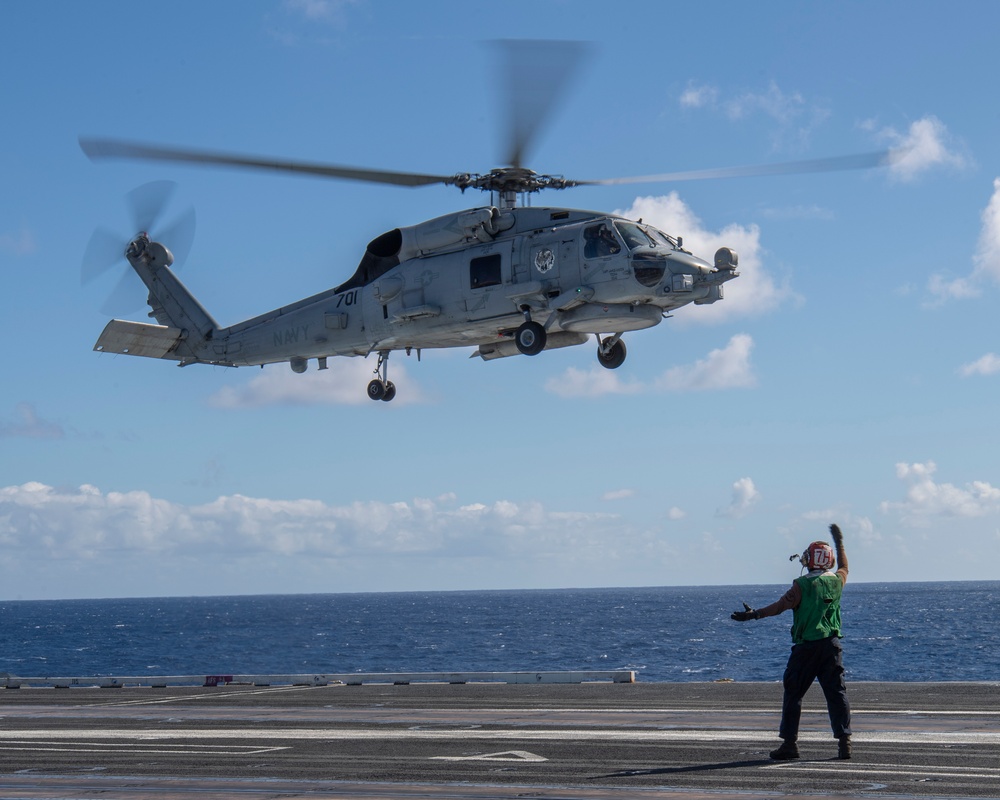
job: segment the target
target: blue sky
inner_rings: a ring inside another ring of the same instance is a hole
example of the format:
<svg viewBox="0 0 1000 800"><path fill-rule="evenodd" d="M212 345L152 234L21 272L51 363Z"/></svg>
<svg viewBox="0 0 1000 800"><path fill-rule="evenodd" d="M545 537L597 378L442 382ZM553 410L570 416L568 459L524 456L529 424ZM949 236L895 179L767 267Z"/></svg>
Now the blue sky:
<svg viewBox="0 0 1000 800"><path fill-rule="evenodd" d="M0 394L0 598L37 598L601 586L784 583L799 574L787 559L837 520L846 534L854 579L867 581L992 579L1000 534L999 332L995 321L1000 279L1000 110L991 98L1000 7L994 4L881 3L597 2L423 3L347 0L71 4L33 0L0 8L0 316L5 347ZM79 151L78 136L90 135L434 174L489 171L504 159L504 101L493 39L590 40L593 51L526 160L537 171L589 179L818 158L889 148L900 156L892 167L872 171L579 188L533 202L641 215L708 257L722 243L740 252L740 274L719 304L685 308L655 328L626 335L629 360L615 373L599 368L590 345L485 363L460 349L392 359L397 400L374 404L363 394L375 359L340 359L326 372L192 367L92 352L116 275L81 285L82 256L97 226L132 234L124 195L151 179L177 181L173 212L196 208L197 235L180 277L225 326L340 283L354 271L366 243L381 232L484 202L448 187L411 189L139 162L92 163Z"/></svg>

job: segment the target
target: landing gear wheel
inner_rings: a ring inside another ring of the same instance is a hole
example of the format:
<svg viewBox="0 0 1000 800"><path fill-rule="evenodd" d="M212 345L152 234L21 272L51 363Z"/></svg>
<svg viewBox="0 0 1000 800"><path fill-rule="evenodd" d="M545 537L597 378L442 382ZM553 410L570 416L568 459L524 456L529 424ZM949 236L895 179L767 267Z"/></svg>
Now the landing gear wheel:
<svg viewBox="0 0 1000 800"><path fill-rule="evenodd" d="M545 348L546 340L546 333L541 324L533 321L526 321L519 327L515 333L515 343L517 348L522 354L531 356L536 355L541 352Z"/></svg>
<svg viewBox="0 0 1000 800"><path fill-rule="evenodd" d="M367 387L367 393L369 398L373 400L379 400L390 401L395 397L396 389L393 383L387 379L387 364L389 353L388 349L378 352L378 360L374 373L376 377L370 381Z"/></svg>
<svg viewBox="0 0 1000 800"><path fill-rule="evenodd" d="M615 369L619 367L624 363L627 354L627 350L624 342L619 339L605 352L605 345L609 340L606 338L598 349L598 360L601 365L608 369Z"/></svg>

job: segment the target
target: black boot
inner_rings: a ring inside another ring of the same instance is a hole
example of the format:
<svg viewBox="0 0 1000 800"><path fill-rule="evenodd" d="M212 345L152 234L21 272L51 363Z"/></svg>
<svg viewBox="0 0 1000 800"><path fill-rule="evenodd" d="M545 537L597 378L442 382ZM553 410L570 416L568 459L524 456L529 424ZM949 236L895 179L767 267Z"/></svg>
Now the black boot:
<svg viewBox="0 0 1000 800"><path fill-rule="evenodd" d="M838 758L844 760L851 759L852 755L852 749L851 736L847 734L840 737L838 741Z"/></svg>
<svg viewBox="0 0 1000 800"><path fill-rule="evenodd" d="M770 758L776 760L783 760L798 759L800 756L796 741L792 740L784 740L782 744L776 749L770 752Z"/></svg>

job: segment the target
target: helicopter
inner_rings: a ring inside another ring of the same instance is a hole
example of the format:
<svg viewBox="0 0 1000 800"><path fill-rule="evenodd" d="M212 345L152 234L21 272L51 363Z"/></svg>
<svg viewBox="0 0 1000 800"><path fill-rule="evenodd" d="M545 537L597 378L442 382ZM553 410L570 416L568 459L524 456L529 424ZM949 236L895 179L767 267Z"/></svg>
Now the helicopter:
<svg viewBox="0 0 1000 800"><path fill-rule="evenodd" d="M533 194L577 187L871 168L889 163L888 151L814 160L600 180L572 180L531 170L523 165L526 148L566 84L568 58L560 57L560 68L524 69L526 55L573 43L517 44L514 74L520 85L513 88L507 165L482 174L431 175L315 163L82 136L78 143L90 160L127 159L239 168L413 187L437 184L489 193L491 202L383 233L369 242L353 275L333 288L226 327L220 325L175 275L173 253L144 227L125 245L124 258L148 289L149 322L111 319L94 345L94 351L177 361L179 365L262 366L286 361L294 373L305 373L312 361L323 371L332 356L378 356L366 396L375 401L391 401L397 393L388 373L389 354L439 348L474 347L471 357L486 361L579 345L595 338L598 364L616 370L627 358L623 334L653 327L682 307L723 301L723 285L739 276L737 251L721 246L709 261L683 248L683 239L642 222L603 212L529 204Z"/></svg>

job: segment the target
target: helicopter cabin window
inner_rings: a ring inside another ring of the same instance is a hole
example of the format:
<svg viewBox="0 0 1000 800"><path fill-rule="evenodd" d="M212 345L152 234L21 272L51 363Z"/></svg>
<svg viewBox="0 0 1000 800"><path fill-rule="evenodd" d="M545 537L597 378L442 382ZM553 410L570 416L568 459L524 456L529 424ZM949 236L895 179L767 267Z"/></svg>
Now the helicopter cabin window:
<svg viewBox="0 0 1000 800"><path fill-rule="evenodd" d="M474 289L498 285L502 284L501 265L501 254L495 254L472 259L470 263L470 286Z"/></svg>
<svg viewBox="0 0 1000 800"><path fill-rule="evenodd" d="M599 258L617 254L621 249L620 245L609 226L604 224L587 227L584 231L584 238L585 242L584 251L585 258Z"/></svg>

